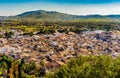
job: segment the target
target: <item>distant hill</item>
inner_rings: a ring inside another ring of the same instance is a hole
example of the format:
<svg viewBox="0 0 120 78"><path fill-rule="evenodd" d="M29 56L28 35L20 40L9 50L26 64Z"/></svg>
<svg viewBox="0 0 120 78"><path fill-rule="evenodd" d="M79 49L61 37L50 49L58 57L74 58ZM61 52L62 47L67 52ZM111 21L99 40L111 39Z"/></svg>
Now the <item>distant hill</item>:
<svg viewBox="0 0 120 78"><path fill-rule="evenodd" d="M63 13L62 13L55 11L48 11L42 10L38 10L36 11L31 11L20 14L15 17L20 18L34 18L46 20L54 20L52 19L59 20L68 20L81 19L95 18L107 18L101 15L88 15L84 16L80 15L74 15Z"/></svg>
<svg viewBox="0 0 120 78"><path fill-rule="evenodd" d="M67 20L78 19L82 18L82 16L80 17L81 16L67 14L54 11L47 11L43 10L39 10L37 11L32 11L23 13L16 16L14 17L19 18L34 18L46 20L54 20L52 19L59 20Z"/></svg>
<svg viewBox="0 0 120 78"><path fill-rule="evenodd" d="M4 20L4 19L8 17L4 16L0 16L0 21Z"/></svg>
<svg viewBox="0 0 120 78"><path fill-rule="evenodd" d="M36 10L38 11L33 11L25 12L21 14L15 16L11 16L8 18L22 19L28 19L26 18L30 19L29 18L35 19L46 20L67 20L82 19L88 19L93 18L97 19L95 18L102 19L120 19L120 15L88 15L84 16L80 15L74 15L63 13L62 13L55 11L50 11L40 10ZM0 19L4 19L6 17L0 17Z"/></svg>
<svg viewBox="0 0 120 78"><path fill-rule="evenodd" d="M104 17L115 19L120 19L120 15L107 15Z"/></svg>

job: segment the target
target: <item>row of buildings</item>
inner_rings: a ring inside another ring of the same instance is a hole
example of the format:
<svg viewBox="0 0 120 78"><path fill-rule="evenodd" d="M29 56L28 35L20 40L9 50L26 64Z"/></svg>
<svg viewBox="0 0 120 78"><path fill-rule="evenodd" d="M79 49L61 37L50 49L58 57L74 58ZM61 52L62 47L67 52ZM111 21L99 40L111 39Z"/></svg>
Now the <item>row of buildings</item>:
<svg viewBox="0 0 120 78"><path fill-rule="evenodd" d="M34 62L38 65L40 65L40 62L43 60L47 69L52 69L57 68L64 64L68 62L70 58L76 58L80 56L81 55L102 55L100 54L110 55L114 57L118 56L120 53L120 32L115 30L113 31L107 31L97 30L95 31L86 31L79 34L73 33L74 32L65 33L61 33L57 32L53 34L45 34L29 36L22 36L16 35L11 38L5 39L7 38L1 38L0 41L0 54L4 54L15 59L19 60L23 58L26 62L31 63L29 62Z"/></svg>

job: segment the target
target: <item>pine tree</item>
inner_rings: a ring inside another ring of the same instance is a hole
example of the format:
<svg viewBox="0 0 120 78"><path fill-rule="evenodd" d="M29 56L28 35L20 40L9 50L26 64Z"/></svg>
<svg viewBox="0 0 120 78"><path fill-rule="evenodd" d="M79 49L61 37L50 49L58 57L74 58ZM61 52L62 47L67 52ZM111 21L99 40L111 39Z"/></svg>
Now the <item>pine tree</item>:
<svg viewBox="0 0 120 78"><path fill-rule="evenodd" d="M16 64L15 67L16 73L15 71L16 77L17 78L18 78L18 72L19 74L18 69L18 64Z"/></svg>
<svg viewBox="0 0 120 78"><path fill-rule="evenodd" d="M10 78L13 78L13 74L14 68L14 63L12 62L10 70Z"/></svg>

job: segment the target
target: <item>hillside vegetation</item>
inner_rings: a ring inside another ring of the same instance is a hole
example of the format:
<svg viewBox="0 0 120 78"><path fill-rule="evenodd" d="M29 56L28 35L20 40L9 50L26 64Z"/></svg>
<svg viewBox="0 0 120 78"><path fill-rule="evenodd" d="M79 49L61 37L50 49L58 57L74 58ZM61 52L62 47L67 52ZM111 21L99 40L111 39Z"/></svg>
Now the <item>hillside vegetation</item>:
<svg viewBox="0 0 120 78"><path fill-rule="evenodd" d="M82 20L76 21L77 20L71 21L43 21L33 20L27 19L29 20L11 20L0 23L1 30L21 30L26 33L33 32L31 33L35 32L39 32L39 34L51 34L55 32L56 31L58 31L62 33L64 32L66 33L71 31L72 32L79 33L83 31L88 31L92 30L90 31L97 30L108 30L106 31L113 30L120 30L120 23L118 22L109 21L101 20L90 19L88 20L84 20L80 21Z"/></svg>
<svg viewBox="0 0 120 78"><path fill-rule="evenodd" d="M24 59L20 60L22 61L13 60L13 59L6 56L0 56L0 74L1 74L6 77L15 78L33 78L37 77L50 78L119 78L120 76L120 57L114 58L113 58L110 56L102 56L104 55L97 56L93 56L89 55L91 56L80 56L77 58L72 59L72 60L65 65L64 65L59 69L53 72L49 72L45 75L44 69L43 69L40 67L36 66L36 64L34 63L28 64L24 62ZM41 66L44 66L44 63L41 62Z"/></svg>
<svg viewBox="0 0 120 78"><path fill-rule="evenodd" d="M53 73L49 73L46 77L47 78L119 78L120 76L120 57L113 59L112 57L108 56L103 56L99 55L101 56L80 56L79 58L73 59L66 65L62 66L59 70Z"/></svg>

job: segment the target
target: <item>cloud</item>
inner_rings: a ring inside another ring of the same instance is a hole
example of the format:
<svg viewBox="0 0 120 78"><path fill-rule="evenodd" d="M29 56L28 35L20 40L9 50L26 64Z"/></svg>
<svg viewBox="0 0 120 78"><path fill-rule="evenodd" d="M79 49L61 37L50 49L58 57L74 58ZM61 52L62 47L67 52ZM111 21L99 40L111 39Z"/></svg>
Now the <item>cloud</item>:
<svg viewBox="0 0 120 78"><path fill-rule="evenodd" d="M57 11L70 14L77 15L81 15L96 14L106 15L111 14L120 14L120 9L119 9L120 7L120 3L116 3L102 4L62 4L62 5L59 3L43 2L33 2L31 3L27 3L11 4L1 4L0 7L0 16L6 16L19 14L27 11L38 10L42 9L43 10L53 11Z"/></svg>

